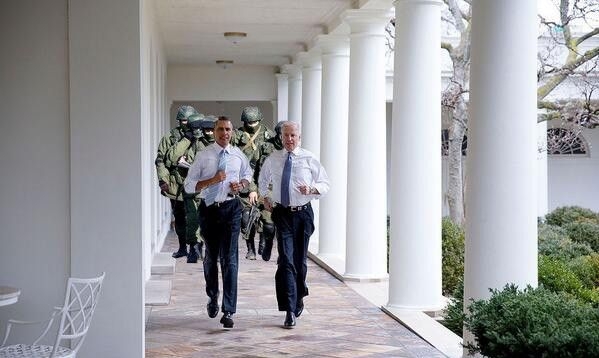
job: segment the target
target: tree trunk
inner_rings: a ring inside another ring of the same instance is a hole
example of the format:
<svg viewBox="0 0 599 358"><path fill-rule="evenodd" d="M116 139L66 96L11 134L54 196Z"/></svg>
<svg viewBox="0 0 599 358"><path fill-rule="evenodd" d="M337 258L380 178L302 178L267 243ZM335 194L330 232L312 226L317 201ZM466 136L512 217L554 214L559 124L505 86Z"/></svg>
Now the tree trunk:
<svg viewBox="0 0 599 358"><path fill-rule="evenodd" d="M459 226L463 226L465 222L464 193L463 180L463 173L462 146L464 135L466 132L466 128L463 122L454 118L451 122L449 130L449 142L447 162L448 166L447 198L449 209L449 215L452 221Z"/></svg>

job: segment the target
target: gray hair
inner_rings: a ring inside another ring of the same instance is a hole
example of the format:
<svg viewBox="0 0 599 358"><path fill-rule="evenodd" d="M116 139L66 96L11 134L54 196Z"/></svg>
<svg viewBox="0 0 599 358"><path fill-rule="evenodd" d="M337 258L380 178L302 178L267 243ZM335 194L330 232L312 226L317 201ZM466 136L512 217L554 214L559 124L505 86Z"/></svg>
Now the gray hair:
<svg viewBox="0 0 599 358"><path fill-rule="evenodd" d="M295 128L297 130L298 134L301 134L301 127L300 123L292 121L281 121L281 133L282 133L284 128L289 127Z"/></svg>

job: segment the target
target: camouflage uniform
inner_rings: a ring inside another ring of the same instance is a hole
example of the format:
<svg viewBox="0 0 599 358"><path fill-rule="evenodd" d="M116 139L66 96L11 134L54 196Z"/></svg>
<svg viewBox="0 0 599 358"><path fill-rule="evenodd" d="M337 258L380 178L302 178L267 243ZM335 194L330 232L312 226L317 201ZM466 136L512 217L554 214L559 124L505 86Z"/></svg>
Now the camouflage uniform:
<svg viewBox="0 0 599 358"><path fill-rule="evenodd" d="M237 130L232 143L240 148L247 157L254 172L254 182L247 188L240 193L241 198L244 204L244 210L242 216L242 231L248 250L246 255L246 259L255 260L256 254L254 238L256 229L261 232L261 241L267 239L269 235L271 241L274 236L274 225L270 219L269 213L263 217L262 213L266 210L262 210L258 216L256 208L253 211L248 198L249 192L253 191L257 191L256 185L262 161L262 146L270 139L274 137L274 133L269 129L261 124L263 117L258 107L251 106L243 109L241 116L241 121L245 124ZM260 227L256 228L255 221L260 216Z"/></svg>
<svg viewBox="0 0 599 358"><path fill-rule="evenodd" d="M186 241L185 236L186 224L182 193L182 186L179 185L175 177L176 169L172 164L166 160L167 151L178 141L184 137L184 133L186 129L186 122L189 116L197 113L193 107L189 106L181 106L178 110L177 119L181 124L177 127L173 128L164 136L160 140L155 161L156 170L159 184L162 195L169 198L175 222L175 231L177 235L179 243L179 250L173 253L173 257L177 258L187 255Z"/></svg>
<svg viewBox="0 0 599 358"><path fill-rule="evenodd" d="M182 190L181 194L183 198L186 222L185 236L187 244L189 244L190 248L187 258L187 263L197 263L198 259L203 260L203 241L199 233L199 220L197 208L199 204L199 198L197 198L195 193L186 193L184 189L183 184L188 172L189 167L195 158L196 154L205 148L204 144L200 139L202 135L200 124L205 116L201 115L191 115L188 119L187 130L182 138L173 145L167 152L166 159L169 164L176 167L174 174L175 180Z"/></svg>

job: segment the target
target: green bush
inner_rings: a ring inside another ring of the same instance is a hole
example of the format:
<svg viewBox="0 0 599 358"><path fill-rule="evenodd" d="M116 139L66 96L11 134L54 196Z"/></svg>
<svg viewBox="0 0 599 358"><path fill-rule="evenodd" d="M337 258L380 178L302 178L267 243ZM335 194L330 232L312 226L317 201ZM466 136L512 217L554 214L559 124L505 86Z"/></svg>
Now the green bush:
<svg viewBox="0 0 599 358"><path fill-rule="evenodd" d="M584 221L594 222L599 224L599 219L596 213L589 209L584 208L576 206L568 206L564 207L560 207L556 209L552 212L546 215L546 223L550 225L563 226L566 224L575 222Z"/></svg>
<svg viewBox="0 0 599 358"><path fill-rule="evenodd" d="M554 292L564 292L572 295L584 301L599 305L599 292L595 290L587 288L573 270L571 270L565 262L549 257L539 256L538 273L539 284Z"/></svg>
<svg viewBox="0 0 599 358"><path fill-rule="evenodd" d="M442 290L444 295L451 294L462 283L464 272L464 231L457 225L452 222L448 217L442 218Z"/></svg>
<svg viewBox="0 0 599 358"><path fill-rule="evenodd" d="M538 273L539 284L541 284L553 292L561 291L572 293L576 292L584 287L581 281L572 270L569 269L566 263L560 260L543 256L539 256Z"/></svg>
<svg viewBox="0 0 599 358"><path fill-rule="evenodd" d="M568 233L564 228L555 225L539 224L538 229L538 250L540 255L551 257L564 260L569 260L581 256L588 255L593 251L588 244L579 242L574 242L569 238Z"/></svg>
<svg viewBox="0 0 599 358"><path fill-rule="evenodd" d="M570 238L575 242L588 244L594 251L599 252L599 224L591 222L580 221L567 224L564 226Z"/></svg>
<svg viewBox="0 0 599 358"><path fill-rule="evenodd" d="M568 266L575 274L581 281L584 287L590 288L594 288L599 287L599 253L593 253L586 256L582 256L574 259L568 262Z"/></svg>
<svg viewBox="0 0 599 358"><path fill-rule="evenodd" d="M464 299L464 292L463 281L460 281L458 285L452 294L448 305L443 312L443 319L441 322L444 326L452 331L461 337L463 333L463 328L464 320L465 316L463 311Z"/></svg>
<svg viewBox="0 0 599 358"><path fill-rule="evenodd" d="M468 309L468 315L465 319L465 325L475 338L476 346L470 343L466 346L472 354L479 353L488 357L549 357L553 358L568 357L599 357L599 311L591 306L580 302L563 293L555 293L543 288L533 289L529 287L520 292L514 285L508 285L501 291L493 290L489 300L481 300L472 302Z"/></svg>

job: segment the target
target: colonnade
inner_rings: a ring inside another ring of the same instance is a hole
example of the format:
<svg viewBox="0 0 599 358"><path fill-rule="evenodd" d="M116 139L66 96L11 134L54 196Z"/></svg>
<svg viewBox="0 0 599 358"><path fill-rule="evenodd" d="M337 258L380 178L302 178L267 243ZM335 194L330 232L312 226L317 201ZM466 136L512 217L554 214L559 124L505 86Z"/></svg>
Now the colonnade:
<svg viewBox="0 0 599 358"><path fill-rule="evenodd" d="M435 310L442 306L441 285L441 222L442 210L440 138L441 124L441 0L399 0L394 2L396 18L395 57L392 128L386 128L385 97L385 28L393 14L391 0L387 9L348 9L340 18L348 31L317 36L309 50L298 54L292 64L285 65L277 76L279 118L303 123L302 145L319 156L331 179L331 192L320 201L318 256L325 261L333 259L344 261L344 278L348 280L389 280L389 306L415 310ZM536 284L536 32L535 27L536 9L531 1L525 6L516 0L497 2L473 2L469 143L466 206L467 219L465 290L467 297L481 298L488 296L488 288L502 287L505 283ZM389 275L387 269L387 214L390 218ZM387 130L392 132L391 154L388 159L385 140ZM386 188L386 169L390 161L391 185Z"/></svg>

